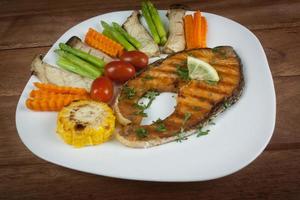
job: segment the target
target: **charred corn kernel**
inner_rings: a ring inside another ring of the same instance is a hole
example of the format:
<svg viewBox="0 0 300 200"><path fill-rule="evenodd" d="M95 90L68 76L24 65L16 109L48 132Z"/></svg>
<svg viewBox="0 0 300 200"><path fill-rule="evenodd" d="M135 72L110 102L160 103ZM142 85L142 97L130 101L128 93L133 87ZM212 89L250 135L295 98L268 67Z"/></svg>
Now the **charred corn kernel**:
<svg viewBox="0 0 300 200"><path fill-rule="evenodd" d="M62 138L66 143L72 145L76 147L81 147L91 145L95 145L100 144L108 140L112 134L115 128L115 117L112 110L108 105L103 103L90 100L81 100L73 102L69 105L65 107L59 112L57 120L57 132Z"/></svg>

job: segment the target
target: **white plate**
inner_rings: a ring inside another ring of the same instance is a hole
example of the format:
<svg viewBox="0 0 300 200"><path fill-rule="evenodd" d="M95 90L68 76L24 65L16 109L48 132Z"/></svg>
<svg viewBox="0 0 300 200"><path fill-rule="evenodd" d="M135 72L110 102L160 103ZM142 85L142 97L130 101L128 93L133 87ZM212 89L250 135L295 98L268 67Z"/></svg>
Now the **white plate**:
<svg viewBox="0 0 300 200"><path fill-rule="evenodd" d="M213 179L233 173L246 166L260 154L269 142L275 126L275 95L272 77L264 51L258 39L248 29L233 21L223 17L207 13L202 13L206 16L208 23L208 47L214 47L220 45L230 45L234 48L242 60L245 78L245 88L242 96L239 101L225 112L217 117L215 121L216 125L209 127L210 131L209 135L198 138L194 135L182 143L175 142L147 149L134 149L126 147L114 140L101 145L77 149L65 144L55 132L57 113L43 112L33 112L25 108L25 101L33 87L33 82L38 80L34 77L30 78L20 98L16 112L16 124L19 135L25 145L37 156L50 162L73 169L100 175L129 179L155 181L199 181ZM62 35L49 51L44 59L47 63L55 65L56 56L53 52L59 42L65 42L72 36L76 35L83 38L89 27L93 27L101 32L100 20L123 23L132 11L122 11L109 13L91 18L75 26ZM164 11L160 11L163 21L168 24ZM163 107L166 99L160 98L158 106Z"/></svg>

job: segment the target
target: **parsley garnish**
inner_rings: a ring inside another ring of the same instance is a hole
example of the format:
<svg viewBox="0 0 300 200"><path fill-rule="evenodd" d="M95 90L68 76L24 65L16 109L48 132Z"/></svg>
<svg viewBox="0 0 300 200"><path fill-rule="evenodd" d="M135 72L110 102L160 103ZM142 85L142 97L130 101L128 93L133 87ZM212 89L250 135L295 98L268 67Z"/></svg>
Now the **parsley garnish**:
<svg viewBox="0 0 300 200"><path fill-rule="evenodd" d="M223 108L226 109L232 105L228 102L226 100L223 104Z"/></svg>
<svg viewBox="0 0 300 200"><path fill-rule="evenodd" d="M146 76L142 77L142 81L143 79L145 81L154 79L154 77L149 75L144 75Z"/></svg>
<svg viewBox="0 0 300 200"><path fill-rule="evenodd" d="M147 105L135 103L134 106L134 107L138 109L140 111L138 111L134 114L145 116L143 117L147 117L147 115L144 111L148 108L149 108L153 101L154 101L155 97L159 95L159 92L155 91L148 91L144 96L144 97L149 99L149 103L148 101Z"/></svg>
<svg viewBox="0 0 300 200"><path fill-rule="evenodd" d="M219 49L222 47L216 47L212 49L213 54L214 53L218 53L221 57L222 59L226 59L227 57L226 50L222 49Z"/></svg>
<svg viewBox="0 0 300 200"><path fill-rule="evenodd" d="M155 98L155 97L159 95L159 92L155 91L148 91L144 96L144 97L149 99L151 101L152 99L152 102Z"/></svg>
<svg viewBox="0 0 300 200"><path fill-rule="evenodd" d="M192 108L196 111L200 111L202 108L199 106L193 106Z"/></svg>
<svg viewBox="0 0 300 200"><path fill-rule="evenodd" d="M214 123L211 118L210 120L209 118L208 125L215 125L215 121Z"/></svg>
<svg viewBox="0 0 300 200"><path fill-rule="evenodd" d="M197 133L197 137L204 136L202 135L206 135L211 131L209 130L202 130L202 128L199 128Z"/></svg>
<svg viewBox="0 0 300 200"><path fill-rule="evenodd" d="M185 113L183 122L182 126L184 126L186 122L190 119L191 115L191 113Z"/></svg>
<svg viewBox="0 0 300 200"><path fill-rule="evenodd" d="M185 81L189 81L190 80L188 68L187 67L183 67L180 65L176 65L176 72L179 77Z"/></svg>
<svg viewBox="0 0 300 200"><path fill-rule="evenodd" d="M167 131L167 129L165 125L164 124L161 119L159 119L154 122L154 123L156 126L155 130L161 132Z"/></svg>
<svg viewBox="0 0 300 200"><path fill-rule="evenodd" d="M144 138L148 136L148 131L146 129L142 128L137 128L135 132L136 132L136 135L140 138Z"/></svg>
<svg viewBox="0 0 300 200"><path fill-rule="evenodd" d="M139 110L133 114L140 115L144 116L142 117L147 117L147 115L144 111L148 108L146 107L147 105L135 103L133 106Z"/></svg>
<svg viewBox="0 0 300 200"><path fill-rule="evenodd" d="M204 82L208 84L209 85L217 85L218 83L218 81L214 81L206 80Z"/></svg>
<svg viewBox="0 0 300 200"><path fill-rule="evenodd" d="M189 139L185 136L184 136L182 132L179 132L177 136L176 142L180 142L180 143L184 140L185 140Z"/></svg>
<svg viewBox="0 0 300 200"><path fill-rule="evenodd" d="M136 93L135 89L130 87L126 85L125 85L123 89L125 94L128 99L132 99L136 94Z"/></svg>
<svg viewBox="0 0 300 200"><path fill-rule="evenodd" d="M188 51L187 55L190 56L194 57L193 53L189 52Z"/></svg>
<svg viewBox="0 0 300 200"><path fill-rule="evenodd" d="M183 134L184 130L184 126L189 119L190 119L191 115L191 113L185 113L181 128L179 132L177 133L176 133L177 135L177 137L176 141L178 142L182 142L183 140L187 140L187 137L184 137Z"/></svg>

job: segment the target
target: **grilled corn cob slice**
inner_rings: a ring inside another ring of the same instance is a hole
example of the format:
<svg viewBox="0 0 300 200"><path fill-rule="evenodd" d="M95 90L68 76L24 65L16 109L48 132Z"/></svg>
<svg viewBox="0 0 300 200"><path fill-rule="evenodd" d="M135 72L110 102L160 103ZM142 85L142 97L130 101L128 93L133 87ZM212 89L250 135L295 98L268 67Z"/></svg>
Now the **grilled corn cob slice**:
<svg viewBox="0 0 300 200"><path fill-rule="evenodd" d="M108 140L112 134L115 128L115 117L113 114L113 112L109 106L103 103L90 100L80 100L73 102L69 105L65 107L59 112L57 122L57 132L62 138L66 143L72 145L76 147L81 147L89 145L94 145L102 143Z"/></svg>

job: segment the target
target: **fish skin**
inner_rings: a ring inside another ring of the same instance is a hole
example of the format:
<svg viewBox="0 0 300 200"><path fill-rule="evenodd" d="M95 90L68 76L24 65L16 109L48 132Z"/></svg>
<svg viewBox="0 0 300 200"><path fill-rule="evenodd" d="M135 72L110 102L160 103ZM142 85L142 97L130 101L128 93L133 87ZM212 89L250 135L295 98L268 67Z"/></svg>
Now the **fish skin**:
<svg viewBox="0 0 300 200"><path fill-rule="evenodd" d="M163 48L163 52L168 54L178 52L184 50L186 42L185 43L184 26L183 18L185 15L185 9L181 8L175 8L173 9L169 9L167 15L169 19L169 36L167 41L164 47Z"/></svg>
<svg viewBox="0 0 300 200"><path fill-rule="evenodd" d="M159 48L157 44L156 44L151 36L142 24L141 24L139 19L140 15L139 11L133 11L133 12L127 19L122 26L131 36L135 38L140 42L142 47L138 50L146 54L147 56L152 57L159 56L160 54Z"/></svg>
<svg viewBox="0 0 300 200"><path fill-rule="evenodd" d="M244 85L244 81L241 62L238 56L235 52L232 47L222 46L211 49L207 48L199 49L194 49L177 53L170 55L165 59L155 62L134 78L126 83L128 87L132 87L136 89L136 96L132 99L126 99L123 88L119 97L117 106L122 116L132 122L123 125L118 128L119 132L116 137L120 142L128 146L141 148L157 145L176 140L179 132L183 129L185 131L184 135L187 136L194 133L193 130L199 126L205 125L208 121L219 113L225 110L224 103L232 105L238 100L242 92ZM172 114L162 121L168 131L161 132L157 131L155 124L139 126L143 116L133 114L137 111L132 105L137 102L148 90L154 90L160 92L174 92L178 93L176 109ZM184 63L188 55L201 59L211 64L217 71L220 77L220 80L217 85L212 85L208 84L203 81L193 80L187 82L180 79L177 74L175 63ZM148 131L148 136L144 138L139 138L135 133L136 129L141 127ZM185 113L190 113L191 117L184 124ZM146 82L142 79L147 76L155 77L153 79Z"/></svg>

